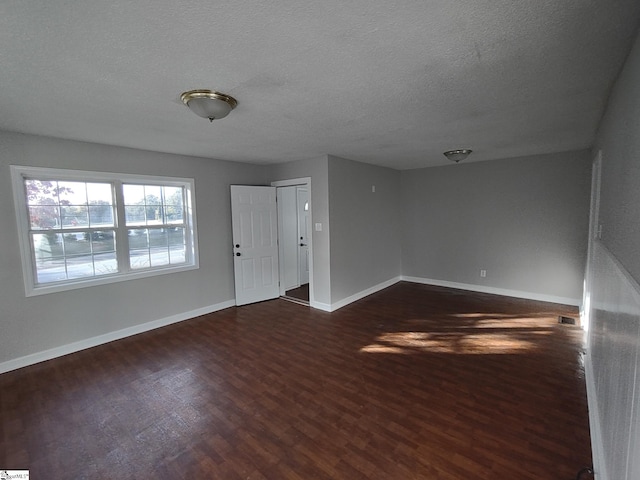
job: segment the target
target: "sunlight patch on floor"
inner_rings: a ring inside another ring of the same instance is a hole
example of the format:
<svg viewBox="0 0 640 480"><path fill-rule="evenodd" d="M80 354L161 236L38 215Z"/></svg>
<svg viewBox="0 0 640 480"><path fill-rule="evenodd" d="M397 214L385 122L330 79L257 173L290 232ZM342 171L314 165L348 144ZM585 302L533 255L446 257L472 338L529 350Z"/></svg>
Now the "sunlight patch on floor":
<svg viewBox="0 0 640 480"><path fill-rule="evenodd" d="M391 353L400 354L437 353L475 355L490 354L516 354L529 352L538 348L538 339L551 333L548 328L533 325L526 322L504 324L504 320L488 320L484 319L470 324L436 327L431 331L410 331L382 333L370 344L359 350L364 353Z"/></svg>

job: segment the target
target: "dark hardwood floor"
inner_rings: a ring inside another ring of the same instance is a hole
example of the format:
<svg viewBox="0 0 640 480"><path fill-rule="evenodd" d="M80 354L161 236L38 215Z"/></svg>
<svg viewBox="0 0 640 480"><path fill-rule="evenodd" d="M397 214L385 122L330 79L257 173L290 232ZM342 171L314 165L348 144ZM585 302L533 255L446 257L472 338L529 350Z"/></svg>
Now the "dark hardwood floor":
<svg viewBox="0 0 640 480"><path fill-rule="evenodd" d="M29 469L33 479L292 479L491 479L572 480L581 467L592 464L582 354L582 332L577 326L558 324L558 315L577 316L575 308L401 282L331 314L281 300L225 310L19 370L0 375L0 469Z"/></svg>
<svg viewBox="0 0 640 480"><path fill-rule="evenodd" d="M285 292L285 297L289 297L293 299L301 300L305 302L309 302L310 297L309 292L309 282L294 289L289 290Z"/></svg>

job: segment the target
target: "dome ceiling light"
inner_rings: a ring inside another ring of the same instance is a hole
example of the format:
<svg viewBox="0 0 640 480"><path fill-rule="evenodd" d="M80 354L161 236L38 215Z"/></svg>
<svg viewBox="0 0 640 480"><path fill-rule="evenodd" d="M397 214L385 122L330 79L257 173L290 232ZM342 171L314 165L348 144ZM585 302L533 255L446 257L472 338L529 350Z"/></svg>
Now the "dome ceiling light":
<svg viewBox="0 0 640 480"><path fill-rule="evenodd" d="M211 90L198 89L189 91L182 93L180 97L183 103L193 112L197 115L204 118L208 118L212 123L214 119L220 119L225 117L237 106L237 102L233 97Z"/></svg>
<svg viewBox="0 0 640 480"><path fill-rule="evenodd" d="M472 153L472 149L456 149L454 150L447 151L443 153L448 159L456 163L457 163L465 159Z"/></svg>

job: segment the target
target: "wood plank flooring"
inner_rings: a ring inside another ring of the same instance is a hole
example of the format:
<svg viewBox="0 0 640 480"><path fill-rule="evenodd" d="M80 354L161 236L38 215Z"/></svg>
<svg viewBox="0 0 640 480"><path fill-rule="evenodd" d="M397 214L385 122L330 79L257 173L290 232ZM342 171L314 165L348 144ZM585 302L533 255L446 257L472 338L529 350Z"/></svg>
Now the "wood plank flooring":
<svg viewBox="0 0 640 480"><path fill-rule="evenodd" d="M365 479L574 479L579 468L592 464L582 354L583 332L576 326L558 324L558 315L577 316L575 308L401 282L331 314L281 300L233 308L0 375L0 469L30 469L31 478L66 479L149 479L153 478L254 480Z"/></svg>
<svg viewBox="0 0 640 480"><path fill-rule="evenodd" d="M306 283L297 288L286 291L284 298L303 301L308 305L310 297L309 290L309 283Z"/></svg>

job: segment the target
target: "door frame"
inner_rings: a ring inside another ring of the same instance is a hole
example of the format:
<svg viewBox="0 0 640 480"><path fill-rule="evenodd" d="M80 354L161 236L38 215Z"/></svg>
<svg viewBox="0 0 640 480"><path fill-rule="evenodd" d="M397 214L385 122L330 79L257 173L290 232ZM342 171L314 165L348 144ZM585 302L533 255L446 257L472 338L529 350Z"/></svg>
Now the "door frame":
<svg viewBox="0 0 640 480"><path fill-rule="evenodd" d="M311 227L311 218L309 213L310 203L309 192L305 186L296 186L295 188L297 229L296 242L298 245L297 254L298 262L298 285L308 284L310 280L309 263L309 255L308 242L309 238L312 234ZM301 201L301 193L304 192L304 205ZM306 279L306 281L303 281L303 272ZM301 254L303 249L305 254ZM303 245L302 240L306 241ZM305 209L305 203L307 208Z"/></svg>
<svg viewBox="0 0 640 480"><path fill-rule="evenodd" d="M277 187L300 186L306 186L309 197L309 224L313 226L313 209L312 194L311 177L301 177L292 179L276 181L271 182L271 186ZM313 231L311 231L308 239L309 259L309 304L311 305L315 300L314 292L313 269ZM284 287L281 281L280 292L281 296L285 294L283 290ZM279 262L280 273L282 273L283 267ZM280 229L280 222L278 222L278 228ZM280 231L278 233L279 237L282 235Z"/></svg>
<svg viewBox="0 0 640 480"><path fill-rule="evenodd" d="M594 265L594 250L601 237L601 228L599 215L601 190L602 162L602 150L598 150L595 155L592 164L591 192L590 201L589 229L587 251L587 257L583 289L583 297L580 314L581 318L581 324L585 332L589 330L591 307L591 298L593 285ZM587 348L590 348L591 334L587 338Z"/></svg>

